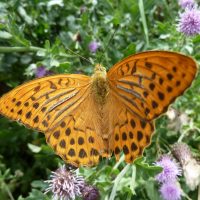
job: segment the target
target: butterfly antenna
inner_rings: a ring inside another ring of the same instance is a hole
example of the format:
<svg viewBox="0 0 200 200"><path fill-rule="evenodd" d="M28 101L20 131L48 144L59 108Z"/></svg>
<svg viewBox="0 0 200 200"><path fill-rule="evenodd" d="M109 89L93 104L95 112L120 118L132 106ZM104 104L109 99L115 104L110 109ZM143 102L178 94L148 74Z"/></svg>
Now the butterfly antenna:
<svg viewBox="0 0 200 200"><path fill-rule="evenodd" d="M100 64L102 58L106 50L113 38L115 34L115 33L117 30L119 26L119 23L118 23L116 28L110 40L109 41L108 45L107 45L102 54L100 59L99 64Z"/></svg>
<svg viewBox="0 0 200 200"><path fill-rule="evenodd" d="M67 47L65 48L70 51L80 57L86 60L94 66L95 66L92 62L85 58L74 52Z"/></svg>

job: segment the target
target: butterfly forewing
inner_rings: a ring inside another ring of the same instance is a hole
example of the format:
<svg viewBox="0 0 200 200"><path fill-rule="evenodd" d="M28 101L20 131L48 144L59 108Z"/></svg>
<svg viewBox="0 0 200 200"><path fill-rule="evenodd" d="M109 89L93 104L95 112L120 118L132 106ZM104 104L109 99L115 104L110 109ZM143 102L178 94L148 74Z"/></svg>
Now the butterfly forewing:
<svg viewBox="0 0 200 200"><path fill-rule="evenodd" d="M108 73L108 77L110 88L115 91L115 94L126 107L137 117L144 121L150 121L158 117L163 113L167 111L169 105L174 102L177 97L183 94L186 89L190 86L194 79L196 75L197 71L197 65L195 61L189 57L184 55L172 52L158 51L150 51L137 54L129 57L121 61L112 68Z"/></svg>
<svg viewBox="0 0 200 200"><path fill-rule="evenodd" d="M0 103L0 110L1 114L13 120L16 120L22 123L28 128L44 132L48 131L54 128L59 125L64 117L85 98L84 93L87 88L90 84L91 78L86 76L80 75L54 75L54 76L37 79L24 84L16 88L1 98ZM64 114L62 113L67 110Z"/></svg>

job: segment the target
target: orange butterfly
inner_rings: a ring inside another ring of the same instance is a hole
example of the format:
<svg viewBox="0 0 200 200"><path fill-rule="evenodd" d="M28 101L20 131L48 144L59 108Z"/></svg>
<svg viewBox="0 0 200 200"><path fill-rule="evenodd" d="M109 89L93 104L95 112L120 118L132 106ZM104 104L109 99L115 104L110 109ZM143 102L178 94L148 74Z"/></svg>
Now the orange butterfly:
<svg viewBox="0 0 200 200"><path fill-rule="evenodd" d="M84 165L90 167L98 162L99 156L110 157L113 151L118 162L121 148L122 148L125 155L125 159L127 163L132 163L137 158L141 157L145 148L150 144L152 135L155 130L154 124L154 120L167 111L168 107L191 85L197 73L197 63L190 57L177 53L165 51L148 51L130 56L124 59L115 65L106 74L106 69L99 64L95 66L94 74L93 78L84 75L72 74L63 74L40 78L26 83L12 90L0 99L0 113L9 118L25 125L25 127L39 131L44 132L48 143L53 149L55 153L61 156L63 160L78 167Z"/></svg>

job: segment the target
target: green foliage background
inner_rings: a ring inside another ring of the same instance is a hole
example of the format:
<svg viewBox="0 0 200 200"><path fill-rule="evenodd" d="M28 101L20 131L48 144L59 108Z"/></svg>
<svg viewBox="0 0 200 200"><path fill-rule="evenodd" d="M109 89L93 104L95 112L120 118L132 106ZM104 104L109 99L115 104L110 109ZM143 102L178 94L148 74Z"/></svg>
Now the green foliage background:
<svg viewBox="0 0 200 200"><path fill-rule="evenodd" d="M6 24L0 24L0 95L4 94L22 83L35 78L33 70L42 65L58 73L74 73L81 72L89 76L93 74L94 67L86 61L64 49L67 47L93 62L97 63L110 38L117 24L121 24L108 48L101 63L108 70L116 63L122 59L135 53L148 50L169 50L183 53L191 56L200 62L200 35L194 38L186 38L175 30L180 6L177 0L89 0L13 0L0 0L0 19L5 20ZM0 116L0 199L5 200L10 199L11 193L14 199L23 200L42 199L50 199L51 194L46 195L42 194L47 186L43 181L49 179L50 172L65 162L50 149L46 142L44 134L32 130L28 130L24 126ZM119 163L116 163L114 156L109 160L100 158L99 164L91 168L83 167L79 168L79 172L83 175L88 184L95 185L100 191L100 199L158 199L162 199L159 195L158 190L159 186L157 182L153 181L156 175L161 172L162 168L151 165L161 154L170 152L170 146L179 140L180 133L171 132L166 128L168 121L165 116L161 116L156 122L156 131L153 136L151 145L144 152L144 157L135 161L135 165L127 165L123 160L123 152ZM191 119L191 123L185 127L183 142L187 143L199 159L200 157L200 148L199 141L195 140L199 135L200 121L200 97L199 93L200 75L196 80L191 88L172 105L177 109L186 112ZM183 191L192 199L197 199L197 190L191 191L185 182L185 178L181 177L180 182ZM96 40L100 48L95 54L91 53L88 44ZM72 40L79 30L83 42ZM84 5L88 7L81 15L81 9Z"/></svg>

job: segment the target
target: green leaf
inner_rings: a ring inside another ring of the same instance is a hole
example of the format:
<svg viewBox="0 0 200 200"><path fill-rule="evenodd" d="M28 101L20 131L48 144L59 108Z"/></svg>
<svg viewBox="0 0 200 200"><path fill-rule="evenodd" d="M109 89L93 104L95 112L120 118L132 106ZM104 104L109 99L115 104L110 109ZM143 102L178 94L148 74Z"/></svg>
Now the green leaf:
<svg viewBox="0 0 200 200"><path fill-rule="evenodd" d="M11 34L5 31L1 31L0 29L0 38L7 39L9 39L13 37Z"/></svg>
<svg viewBox="0 0 200 200"><path fill-rule="evenodd" d="M40 191L35 189L32 189L31 193L30 193L29 197L26 198L26 200L37 200L35 199L40 200L48 200L49 198Z"/></svg>
<svg viewBox="0 0 200 200"><path fill-rule="evenodd" d="M32 24L32 20L30 16L28 15L27 14L25 9L21 6L18 7L18 12L21 16L28 24Z"/></svg>
<svg viewBox="0 0 200 200"><path fill-rule="evenodd" d="M0 24L0 29L2 29L6 28L6 25L1 23Z"/></svg>
<svg viewBox="0 0 200 200"><path fill-rule="evenodd" d="M200 136L196 138L195 141L200 141Z"/></svg>
<svg viewBox="0 0 200 200"><path fill-rule="evenodd" d="M49 40L46 40L45 43L45 48L49 53L51 49L50 48L50 44Z"/></svg>
<svg viewBox="0 0 200 200"><path fill-rule="evenodd" d="M21 43L26 46L28 47L32 44L27 40L26 40L21 34L19 37L20 44Z"/></svg>
<svg viewBox="0 0 200 200"><path fill-rule="evenodd" d="M36 153L40 152L42 148L32 144L28 143L28 146L31 151L35 153Z"/></svg>
<svg viewBox="0 0 200 200"><path fill-rule="evenodd" d="M42 189L40 190L43 191L47 188L49 184L44 182L45 181L37 180L35 182L34 180L31 184L32 187L38 188Z"/></svg>
<svg viewBox="0 0 200 200"><path fill-rule="evenodd" d="M137 176L138 175L140 174L144 180L148 180L151 176L152 177L154 178L155 176L163 171L163 167L157 166L149 166L148 163L144 163L145 160L144 157L142 157L140 158L134 161L136 162L134 162L136 165L138 174L137 172Z"/></svg>
<svg viewBox="0 0 200 200"><path fill-rule="evenodd" d="M54 56L59 54L59 49L58 45L54 45L52 49L52 53Z"/></svg>
<svg viewBox="0 0 200 200"><path fill-rule="evenodd" d="M46 50L41 50L37 52L37 55L43 57L45 57L46 53Z"/></svg>
<svg viewBox="0 0 200 200"><path fill-rule="evenodd" d="M128 192L129 195L135 195L136 194L134 190L133 192L129 187L123 187L122 190L124 192Z"/></svg>
<svg viewBox="0 0 200 200"><path fill-rule="evenodd" d="M89 19L90 12L88 8L87 10L86 10L82 13L81 17L84 23L87 24Z"/></svg>
<svg viewBox="0 0 200 200"><path fill-rule="evenodd" d="M60 63L59 66L61 69L65 70L69 68L70 66L71 68L71 63L69 62L62 62L64 63Z"/></svg>
<svg viewBox="0 0 200 200"><path fill-rule="evenodd" d="M59 61L54 58L53 58L50 63L51 67L52 66L58 67L60 65Z"/></svg>
<svg viewBox="0 0 200 200"><path fill-rule="evenodd" d="M124 58L136 53L136 44L135 43L131 43L126 49L124 56L123 55Z"/></svg>

